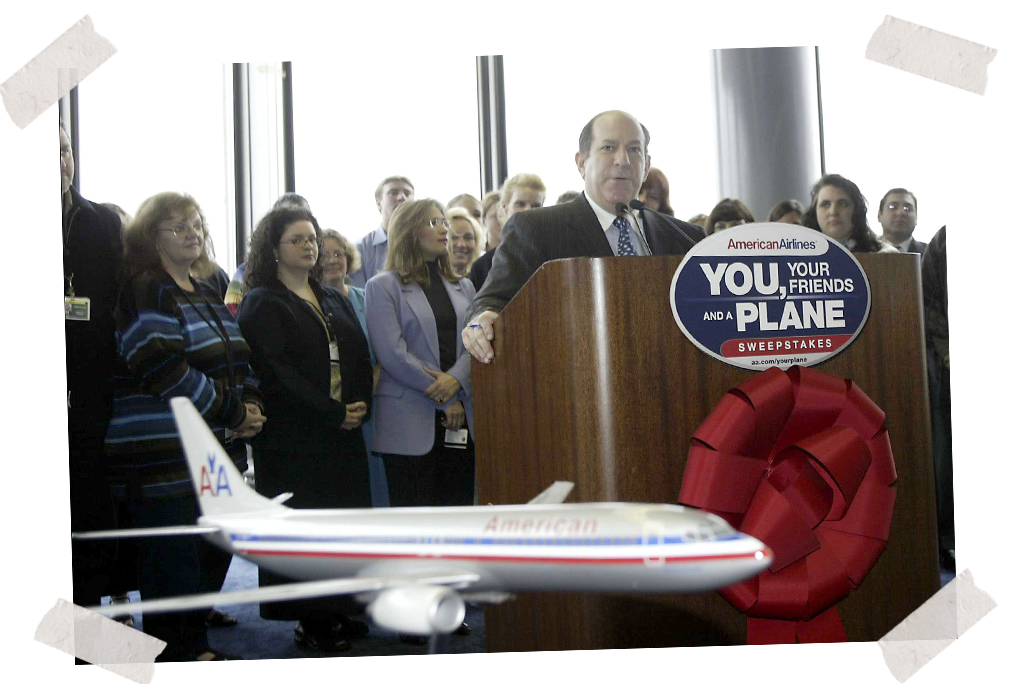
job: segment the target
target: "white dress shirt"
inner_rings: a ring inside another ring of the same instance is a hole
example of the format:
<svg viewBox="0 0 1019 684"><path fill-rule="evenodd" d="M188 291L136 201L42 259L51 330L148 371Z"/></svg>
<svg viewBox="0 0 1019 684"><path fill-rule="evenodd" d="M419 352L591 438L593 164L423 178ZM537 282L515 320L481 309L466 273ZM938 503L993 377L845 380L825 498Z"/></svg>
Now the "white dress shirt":
<svg viewBox="0 0 1019 684"><path fill-rule="evenodd" d="M614 255L618 256L619 229L613 223L617 216L606 211L595 202L588 198L589 203L596 215L606 236ZM631 241L636 256L650 256L649 252L640 236L636 234L636 223L641 221L632 211L627 211L624 217L631 226ZM644 228L643 223L640 228Z"/></svg>

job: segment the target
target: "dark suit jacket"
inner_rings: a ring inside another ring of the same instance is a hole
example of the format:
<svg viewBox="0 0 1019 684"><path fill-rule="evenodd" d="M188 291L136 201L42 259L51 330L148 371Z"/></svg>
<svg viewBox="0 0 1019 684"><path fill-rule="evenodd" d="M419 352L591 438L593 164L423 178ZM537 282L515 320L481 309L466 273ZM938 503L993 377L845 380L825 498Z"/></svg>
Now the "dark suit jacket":
<svg viewBox="0 0 1019 684"><path fill-rule="evenodd" d="M923 255L929 243L924 243L916 240L915 238L911 238L909 245L907 247L907 252L916 253Z"/></svg>
<svg viewBox="0 0 1019 684"><path fill-rule="evenodd" d="M475 292L480 291L491 269L496 248L487 251L475 261L468 275L469 280L475 285Z"/></svg>
<svg viewBox="0 0 1019 684"><path fill-rule="evenodd" d="M308 304L276 279L269 284L249 290L238 309L237 322L251 350L251 365L259 380L267 421L263 429L253 440L254 446L309 451L322 450L321 444L337 438L346 414L345 404L359 401L372 402L372 372L367 341L351 304L339 291L311 283L339 345L342 388L342 403L334 401L329 397L330 383L329 341L321 321Z"/></svg>
<svg viewBox="0 0 1019 684"><path fill-rule="evenodd" d="M69 430L72 437L71 452L77 455L80 439L92 440L101 452L103 439L112 409L112 382L117 356L113 313L118 292L118 282L122 251L121 223L117 215L104 206L86 201L72 185L69 189L71 200L71 209L63 221L63 257L64 279L63 288L66 293L69 278L76 296L91 298L90 321L65 320L65 339Z"/></svg>
<svg viewBox="0 0 1019 684"><path fill-rule="evenodd" d="M597 218L585 195L581 195L571 203L520 212L513 215L505 225L502 240L494 255L492 268L482 288L474 299L468 317L472 318L484 310L501 311L539 267L548 260L578 257L613 257L613 252ZM644 213L646 237L653 255L684 255L692 243L702 239L703 235L696 226L674 219L668 221L649 212ZM685 239L680 231L690 238Z"/></svg>

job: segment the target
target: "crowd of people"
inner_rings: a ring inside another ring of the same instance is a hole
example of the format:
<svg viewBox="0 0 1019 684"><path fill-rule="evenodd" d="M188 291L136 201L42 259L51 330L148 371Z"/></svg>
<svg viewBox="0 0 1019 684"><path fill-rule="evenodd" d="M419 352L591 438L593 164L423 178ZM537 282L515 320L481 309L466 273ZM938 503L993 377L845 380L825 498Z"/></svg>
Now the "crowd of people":
<svg viewBox="0 0 1019 684"><path fill-rule="evenodd" d="M291 192L281 197L253 231L247 258L230 280L215 263L205 219L197 201L185 194L162 192L144 201L134 216L83 199L74 188L72 148L60 122L72 528L78 530L189 524L197 518L197 506L168 403L176 395L190 398L242 472L247 468L247 445L252 448L255 488L266 497L292 491L288 506L299 508L469 505L475 502L471 357L493 363L493 320L540 265L558 257L681 254L707 235L756 220L743 201L730 197L686 222L674 218L665 173L650 166L648 129L625 112L602 112L581 131L576 161L584 191L564 194L546 208L546 187L537 174L519 173L479 199L465 193L445 202L416 198L413 182L404 176L386 176L374 192L381 223L356 244L335 229L321 228L307 200ZM193 536L116 544L93 542L73 547L75 603L87 606L137 587L144 599L218 590L231 558ZM808 208L793 198L777 202L767 220L808 226L858 252L925 250L915 239L916 196L903 188L893 188L879 202L880 237L867 223L867 202L854 182L831 173L815 183ZM262 604L263 618L296 621L295 640L309 648L340 652L368 629L343 602L321 599ZM168 642L161 660L228 659L208 646L207 628L236 623L218 610L145 615L145 631ZM285 580L260 570L260 587ZM619 209L637 198L651 211Z"/></svg>

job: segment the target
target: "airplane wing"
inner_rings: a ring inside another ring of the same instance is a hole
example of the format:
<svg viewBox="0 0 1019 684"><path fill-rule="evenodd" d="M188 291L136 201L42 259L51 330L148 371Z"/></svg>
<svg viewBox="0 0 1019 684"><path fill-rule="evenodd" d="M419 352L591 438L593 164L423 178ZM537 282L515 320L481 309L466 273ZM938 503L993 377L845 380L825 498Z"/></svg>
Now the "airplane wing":
<svg viewBox="0 0 1019 684"><path fill-rule="evenodd" d="M567 481L555 481L552 485L528 502L528 505L535 504L555 504L562 503L567 497L574 487L574 483Z"/></svg>
<svg viewBox="0 0 1019 684"><path fill-rule="evenodd" d="M429 586L446 586L457 588L469 585L479 580L478 574L466 572L462 573L436 574L410 573L389 577L346 578L302 582L229 592L216 592L132 603L89 607L94 612L110 617L141 612L169 612L210 608L216 605L226 605L269 602L381 591L414 585Z"/></svg>
<svg viewBox="0 0 1019 684"><path fill-rule="evenodd" d="M147 528L137 528L118 530L110 530L87 532L71 533L72 540L127 538L184 535L203 535L220 531L219 526L199 525L182 525L180 526L171 526Z"/></svg>

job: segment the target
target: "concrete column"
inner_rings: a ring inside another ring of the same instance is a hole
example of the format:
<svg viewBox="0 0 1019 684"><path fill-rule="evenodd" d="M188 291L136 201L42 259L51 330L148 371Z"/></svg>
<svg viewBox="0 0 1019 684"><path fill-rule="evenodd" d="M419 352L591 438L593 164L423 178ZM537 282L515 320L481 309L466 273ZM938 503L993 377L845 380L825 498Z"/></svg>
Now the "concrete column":
<svg viewBox="0 0 1019 684"><path fill-rule="evenodd" d="M720 197L738 198L747 205L758 221L766 221L771 207L780 200L796 198L808 206L810 187L821 176L821 160L815 52L813 47L782 47L714 50L712 64L717 123Z"/></svg>

